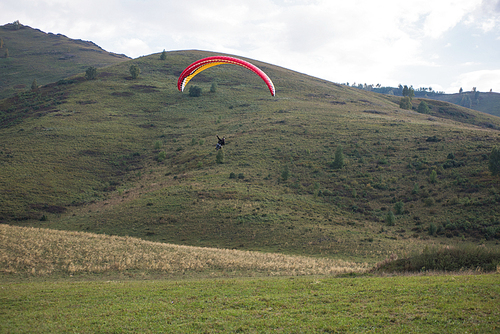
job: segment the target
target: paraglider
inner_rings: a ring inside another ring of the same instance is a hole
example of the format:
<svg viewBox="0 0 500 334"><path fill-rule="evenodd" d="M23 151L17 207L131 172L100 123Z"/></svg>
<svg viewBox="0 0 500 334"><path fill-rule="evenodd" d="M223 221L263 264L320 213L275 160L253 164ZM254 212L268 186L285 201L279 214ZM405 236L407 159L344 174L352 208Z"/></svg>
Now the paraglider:
<svg viewBox="0 0 500 334"><path fill-rule="evenodd" d="M214 56L212 57L208 57L194 62L185 69L181 74L178 79L178 84L177 82L178 89L182 92L190 80L199 73L208 68L219 65L226 64L232 64L241 66L250 70L259 75L262 80L266 83L272 96L275 96L275 88L273 83L271 80L264 72L254 65L246 61L237 58L225 56Z"/></svg>
<svg viewBox="0 0 500 334"><path fill-rule="evenodd" d="M218 142L215 147L217 151L222 148L225 144L225 137L221 138L217 135L216 134L218 141Z"/></svg>

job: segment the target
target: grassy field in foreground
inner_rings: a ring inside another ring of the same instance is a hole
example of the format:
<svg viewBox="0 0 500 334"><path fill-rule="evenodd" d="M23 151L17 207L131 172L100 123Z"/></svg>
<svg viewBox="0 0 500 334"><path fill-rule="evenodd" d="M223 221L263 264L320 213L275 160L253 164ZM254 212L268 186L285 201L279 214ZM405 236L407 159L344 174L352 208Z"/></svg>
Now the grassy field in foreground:
<svg viewBox="0 0 500 334"><path fill-rule="evenodd" d="M0 276L13 280L34 277L68 278L73 276L92 278L97 276L129 278L160 277L212 277L306 275L332 275L348 273L361 273L367 270L369 265L325 258L316 258L278 254L211 248L194 247L145 241L137 238L100 235L78 232L57 231L46 229L16 227L0 224Z"/></svg>
<svg viewBox="0 0 500 334"><path fill-rule="evenodd" d="M215 332L274 333L343 333L347 332L408 333L491 333L500 331L500 274L487 275L375 277L369 278L280 278L192 280L176 281L43 282L1 283L0 295L2 307L0 315L0 331L6 333L55 333L59 332L90 333L117 333L124 332L147 333L211 333Z"/></svg>

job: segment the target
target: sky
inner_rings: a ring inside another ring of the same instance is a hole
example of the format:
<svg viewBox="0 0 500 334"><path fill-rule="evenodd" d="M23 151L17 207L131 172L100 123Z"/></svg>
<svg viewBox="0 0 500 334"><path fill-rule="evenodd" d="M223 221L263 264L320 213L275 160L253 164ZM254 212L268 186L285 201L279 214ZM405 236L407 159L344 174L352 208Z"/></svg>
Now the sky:
<svg viewBox="0 0 500 334"><path fill-rule="evenodd" d="M107 51L123 54L133 58L165 51L194 49L233 54L265 62L338 83L383 85L382 86L412 85L416 89L423 87L455 94L459 89L500 92L500 0L427 0L411 1L389 0L141 0L16 0L0 2L0 26L15 21L46 32L59 33L71 38L92 41Z"/></svg>

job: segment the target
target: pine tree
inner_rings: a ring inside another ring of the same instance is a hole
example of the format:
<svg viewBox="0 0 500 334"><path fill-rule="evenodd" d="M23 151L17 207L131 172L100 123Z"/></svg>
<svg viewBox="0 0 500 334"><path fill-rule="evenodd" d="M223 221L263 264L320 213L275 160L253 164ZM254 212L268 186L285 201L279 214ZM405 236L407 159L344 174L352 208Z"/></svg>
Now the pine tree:
<svg viewBox="0 0 500 334"><path fill-rule="evenodd" d="M499 148L498 146L493 148L491 154L490 152L489 161L489 169L493 176L494 175L500 175L500 146Z"/></svg>
<svg viewBox="0 0 500 334"><path fill-rule="evenodd" d="M31 88L32 91L34 91L38 90L38 85L36 79L37 78L35 78L32 83Z"/></svg>
<svg viewBox="0 0 500 334"><path fill-rule="evenodd" d="M343 149L341 145L340 144L337 148L334 161L331 163L331 167L335 169L340 169L344 167L344 160Z"/></svg>
<svg viewBox="0 0 500 334"><path fill-rule="evenodd" d="M395 224L396 218L393 212L391 211L389 211L386 216L386 222L388 226L394 226Z"/></svg>
<svg viewBox="0 0 500 334"><path fill-rule="evenodd" d="M164 49L162 53L161 52L160 60L166 60L166 52Z"/></svg>

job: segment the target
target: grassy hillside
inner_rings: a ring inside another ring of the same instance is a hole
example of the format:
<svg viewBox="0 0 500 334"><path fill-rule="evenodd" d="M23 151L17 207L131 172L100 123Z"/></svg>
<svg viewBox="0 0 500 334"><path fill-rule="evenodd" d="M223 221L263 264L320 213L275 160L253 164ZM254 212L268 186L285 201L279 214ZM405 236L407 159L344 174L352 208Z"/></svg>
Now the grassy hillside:
<svg viewBox="0 0 500 334"><path fill-rule="evenodd" d="M71 39L61 34L46 33L21 24L8 24L0 27L0 98L9 97L16 93L25 91L30 89L35 78L39 86L54 82L84 71L88 66L103 67L129 60L129 57L108 52L91 42Z"/></svg>
<svg viewBox="0 0 500 334"><path fill-rule="evenodd" d="M476 94L472 92L465 92L461 94L455 94L437 95L431 98L438 100L444 101L460 105L463 100L464 100L464 96L468 96L470 100L470 108L497 116L500 116L500 93L490 92L483 93L483 92L478 93L477 100L475 96Z"/></svg>
<svg viewBox="0 0 500 334"><path fill-rule="evenodd" d="M277 89L276 98L271 97L264 83L252 72L236 66L218 66L201 73L187 87L197 85L204 89L201 98L176 91L176 80L181 71L193 61L214 53L197 51L169 52L165 62L156 54L100 69L97 80L85 81L82 74L0 102L0 219L1 223L139 237L148 240L188 245L318 256L372 262L383 259L393 252L403 253L430 243L485 243L495 247L500 237L500 180L490 175L486 163L492 147L500 144L500 118L441 102L428 100L432 114L426 115L402 109L389 97L331 83L268 64L251 60L271 77ZM226 136L227 144L218 160L215 153L216 134ZM344 156L344 168L334 169L335 152L341 145ZM133 63L142 69L137 80L130 79L129 68ZM218 86L215 92L209 92L213 82Z"/></svg>

